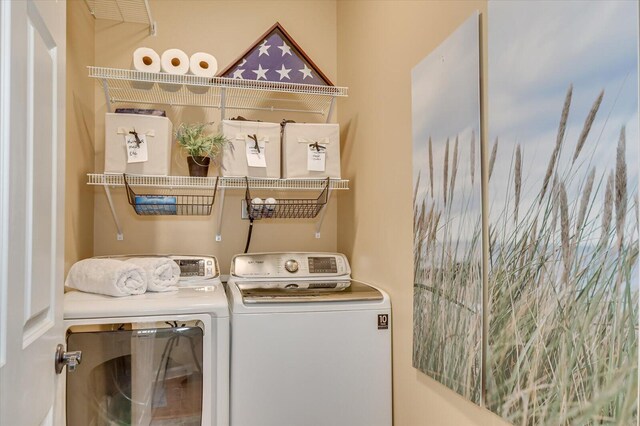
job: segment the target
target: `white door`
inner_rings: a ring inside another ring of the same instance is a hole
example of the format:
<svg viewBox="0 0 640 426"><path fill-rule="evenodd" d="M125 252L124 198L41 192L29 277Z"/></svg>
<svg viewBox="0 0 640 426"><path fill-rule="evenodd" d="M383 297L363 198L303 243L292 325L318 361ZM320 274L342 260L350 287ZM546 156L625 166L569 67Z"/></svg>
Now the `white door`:
<svg viewBox="0 0 640 426"><path fill-rule="evenodd" d="M56 386L58 379L54 367L54 356L57 344L63 342L62 319L63 272L64 161L66 6L64 1L46 0L0 0L0 426L33 426L53 424Z"/></svg>

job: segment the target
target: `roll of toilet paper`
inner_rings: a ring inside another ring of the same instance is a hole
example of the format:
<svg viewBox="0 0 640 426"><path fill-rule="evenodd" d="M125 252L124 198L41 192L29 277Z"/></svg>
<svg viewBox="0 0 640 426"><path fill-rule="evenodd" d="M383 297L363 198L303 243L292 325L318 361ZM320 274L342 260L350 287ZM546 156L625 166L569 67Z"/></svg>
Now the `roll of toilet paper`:
<svg viewBox="0 0 640 426"><path fill-rule="evenodd" d="M265 207L266 209L271 211L275 209L276 201L275 199L270 197L265 200Z"/></svg>
<svg viewBox="0 0 640 426"><path fill-rule="evenodd" d="M261 214L264 207L264 202L261 198L257 197L251 200L251 214L256 215L257 215Z"/></svg>
<svg viewBox="0 0 640 426"><path fill-rule="evenodd" d="M168 49L162 53L161 60L161 67L164 72L171 74L186 74L189 69L189 57L182 50L178 49Z"/></svg>
<svg viewBox="0 0 640 426"><path fill-rule="evenodd" d="M158 73L161 69L161 60L159 55L153 49L145 47L140 47L134 51L133 56L133 65L134 69L138 71L151 72Z"/></svg>
<svg viewBox="0 0 640 426"><path fill-rule="evenodd" d="M190 69L191 73L197 76L208 77L212 77L216 74L218 67L216 58L212 55L207 53L201 52L197 52L192 55L190 59Z"/></svg>
<svg viewBox="0 0 640 426"><path fill-rule="evenodd" d="M277 201L273 198L270 197L265 200L265 213L266 217L273 217Z"/></svg>

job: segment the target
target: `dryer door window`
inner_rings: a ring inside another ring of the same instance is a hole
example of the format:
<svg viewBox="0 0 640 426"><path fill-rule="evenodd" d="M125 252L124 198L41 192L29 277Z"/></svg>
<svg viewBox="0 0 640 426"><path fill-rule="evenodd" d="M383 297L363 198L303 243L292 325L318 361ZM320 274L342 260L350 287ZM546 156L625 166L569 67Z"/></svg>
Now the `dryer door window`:
<svg viewBox="0 0 640 426"><path fill-rule="evenodd" d="M102 325L88 330L84 327L72 328L67 336L67 351L82 350L82 362L74 372L67 372L67 394L66 409L68 426L105 425L163 425L200 426L202 418L203 362L203 329L196 324L192 326L166 323L153 324L119 324L106 327Z"/></svg>

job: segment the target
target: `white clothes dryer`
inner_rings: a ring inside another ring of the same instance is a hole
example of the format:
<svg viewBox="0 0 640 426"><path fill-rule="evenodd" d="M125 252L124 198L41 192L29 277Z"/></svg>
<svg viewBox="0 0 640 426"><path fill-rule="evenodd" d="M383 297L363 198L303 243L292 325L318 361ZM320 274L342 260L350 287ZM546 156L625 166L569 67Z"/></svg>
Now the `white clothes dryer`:
<svg viewBox="0 0 640 426"><path fill-rule="evenodd" d="M390 302L388 295L379 289L350 279L350 268L345 255L333 253L265 253L238 255L233 258L227 292L230 302L232 335L231 352L231 426L390 426L392 422L392 408Z"/></svg>
<svg viewBox="0 0 640 426"><path fill-rule="evenodd" d="M113 297L74 291L66 293L64 299L64 314L67 337L67 351L82 351L81 363L74 369L67 369L66 378L60 389L66 399L66 426L106 425L229 426L229 311L224 289L220 281L217 260L210 256L170 256L181 267L181 279L178 291L119 297Z"/></svg>

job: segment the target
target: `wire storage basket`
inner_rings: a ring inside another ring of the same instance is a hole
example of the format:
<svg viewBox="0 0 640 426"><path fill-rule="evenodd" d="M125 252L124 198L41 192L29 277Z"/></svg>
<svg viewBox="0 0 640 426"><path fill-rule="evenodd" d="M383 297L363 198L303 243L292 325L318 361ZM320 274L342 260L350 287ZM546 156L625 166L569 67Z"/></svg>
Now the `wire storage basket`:
<svg viewBox="0 0 640 426"><path fill-rule="evenodd" d="M306 218L315 218L321 210L326 205L328 198L328 193L330 182L330 178L326 179L324 186L320 194L317 198L305 199L280 198L276 199L271 198L263 199L252 197L249 186L248 178L245 177L246 185L245 199L247 208L247 214L250 219L275 219L280 218L292 219L297 218L301 219Z"/></svg>
<svg viewBox="0 0 640 426"><path fill-rule="evenodd" d="M213 189L207 189L195 188L191 189L181 188L179 193L175 192L176 190L169 188L159 190L155 193L136 193L129 184L126 174L122 174L127 193L128 201L138 215L210 215L215 199L218 183L217 178Z"/></svg>

